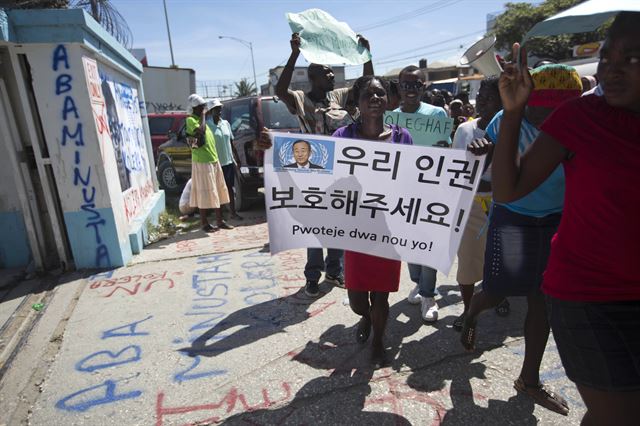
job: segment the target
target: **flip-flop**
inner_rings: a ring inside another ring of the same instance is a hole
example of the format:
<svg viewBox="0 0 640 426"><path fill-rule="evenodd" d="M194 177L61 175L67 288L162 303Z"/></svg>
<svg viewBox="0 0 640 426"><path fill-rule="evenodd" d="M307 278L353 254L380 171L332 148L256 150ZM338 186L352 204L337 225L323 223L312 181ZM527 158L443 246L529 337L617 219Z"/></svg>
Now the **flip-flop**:
<svg viewBox="0 0 640 426"><path fill-rule="evenodd" d="M514 388L519 392L525 393L529 396L538 404L550 410L562 415L567 416L569 412L569 407L566 400L552 391L548 390L544 384L540 383L536 385L527 385L520 376L514 383Z"/></svg>
<svg viewBox="0 0 640 426"><path fill-rule="evenodd" d="M465 318L461 332L460 340L463 346L467 351L471 351L475 350L476 326L476 321L471 321L467 318Z"/></svg>
<svg viewBox="0 0 640 426"><path fill-rule="evenodd" d="M461 331L463 327L466 315L463 311L463 313L455 319L452 326L453 326L453 329L459 332Z"/></svg>

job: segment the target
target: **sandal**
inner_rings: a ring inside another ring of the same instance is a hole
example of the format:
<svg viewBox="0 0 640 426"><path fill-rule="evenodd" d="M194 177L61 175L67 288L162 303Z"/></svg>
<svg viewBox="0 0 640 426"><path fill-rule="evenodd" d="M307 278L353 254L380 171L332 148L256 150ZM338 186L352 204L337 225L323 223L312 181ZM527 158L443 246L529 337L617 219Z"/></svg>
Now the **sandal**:
<svg viewBox="0 0 640 426"><path fill-rule="evenodd" d="M370 335L371 329L371 321L366 319L363 316L359 322L357 327L356 334L356 341L361 344L365 343L368 339Z"/></svg>
<svg viewBox="0 0 640 426"><path fill-rule="evenodd" d="M514 388L519 392L525 393L529 396L538 404L550 410L562 415L567 416L569 412L569 407L566 400L552 391L548 390L544 384L540 383L536 385L527 385L520 376L514 383Z"/></svg>
<svg viewBox="0 0 640 426"><path fill-rule="evenodd" d="M218 223L218 228L221 229L229 230L234 229L234 226L233 226L229 224L225 221L221 221L223 222Z"/></svg>
<svg viewBox="0 0 640 426"><path fill-rule="evenodd" d="M201 228L204 232L208 233L212 233L218 231L218 228L213 226L209 224L207 224Z"/></svg>
<svg viewBox="0 0 640 426"><path fill-rule="evenodd" d="M476 321L472 321L467 318L464 319L462 328L460 340L463 346L467 351L471 351L475 350L476 325Z"/></svg>
<svg viewBox="0 0 640 426"><path fill-rule="evenodd" d="M462 330L466 315L464 312L454 320L453 325L453 329L459 332Z"/></svg>
<svg viewBox="0 0 640 426"><path fill-rule="evenodd" d="M507 298L505 298L495 307L495 311L498 316L503 317L507 317L510 313L510 304Z"/></svg>

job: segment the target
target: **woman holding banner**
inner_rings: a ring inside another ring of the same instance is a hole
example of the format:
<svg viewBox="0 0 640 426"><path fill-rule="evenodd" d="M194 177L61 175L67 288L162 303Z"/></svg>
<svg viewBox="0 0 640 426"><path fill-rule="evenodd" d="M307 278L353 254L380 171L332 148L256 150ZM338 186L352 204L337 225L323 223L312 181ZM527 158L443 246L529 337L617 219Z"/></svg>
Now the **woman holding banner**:
<svg viewBox="0 0 640 426"><path fill-rule="evenodd" d="M366 343L373 327L372 352L372 362L377 368L385 364L385 354L383 340L389 310L388 297L390 292L398 291L399 286L401 262L360 253L345 251L345 282L351 307L354 312L362 317L357 327L356 340L360 343ZM355 81L352 91L360 111L360 117L357 122L340 128L334 132L333 136L346 138L363 139L392 143L413 144L412 139L408 131L395 125L385 125L383 119L388 101L389 84L383 78L374 76L364 76Z"/></svg>
<svg viewBox="0 0 640 426"><path fill-rule="evenodd" d="M600 54L598 75L604 94L584 96L562 103L542 125L540 134L524 154L518 154L518 136L525 107L534 87L527 65L525 50L514 44L514 57L519 63L506 65L500 80L500 91L504 107L504 115L493 159L493 182L494 200L501 202L516 200L529 193L548 177L558 165L563 164L566 177L564 210L559 228L553 240L542 286L551 308L550 323L560 356L567 375L576 385L587 408L582 425L637 425L640 396L640 273L638 267L640 256L640 228L636 222L640 203L640 72L640 12L622 12L615 18Z"/></svg>

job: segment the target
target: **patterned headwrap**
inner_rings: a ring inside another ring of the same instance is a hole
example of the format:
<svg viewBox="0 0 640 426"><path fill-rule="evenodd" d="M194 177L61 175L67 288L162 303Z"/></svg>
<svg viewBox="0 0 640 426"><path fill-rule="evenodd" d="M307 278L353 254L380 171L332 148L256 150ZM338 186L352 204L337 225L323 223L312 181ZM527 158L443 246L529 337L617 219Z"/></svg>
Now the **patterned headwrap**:
<svg viewBox="0 0 640 426"><path fill-rule="evenodd" d="M561 64L550 64L536 68L531 71L531 76L534 83L534 88L529 98L528 103L529 106L538 106L550 108L554 108L566 100L578 97L582 94L582 85L580 76L573 67Z"/></svg>

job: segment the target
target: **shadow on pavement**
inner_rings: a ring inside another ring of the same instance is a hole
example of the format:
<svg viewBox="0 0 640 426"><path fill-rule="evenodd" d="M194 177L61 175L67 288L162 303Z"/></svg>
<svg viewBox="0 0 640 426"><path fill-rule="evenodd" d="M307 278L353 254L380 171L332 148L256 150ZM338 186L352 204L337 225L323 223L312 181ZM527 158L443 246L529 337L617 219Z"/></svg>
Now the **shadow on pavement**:
<svg viewBox="0 0 640 426"><path fill-rule="evenodd" d="M314 298L307 297L302 288L294 294L243 308L232 313L224 318L212 328L197 338L190 347L178 349L190 356L214 357L236 348L251 344L259 340L283 331L287 327L297 324L317 314L318 310L308 311L311 304L319 301L334 288L324 282L320 287L321 293L320 297ZM237 327L243 327L229 335L224 332ZM323 310L330 305L321 302L318 309Z"/></svg>
<svg viewBox="0 0 640 426"><path fill-rule="evenodd" d="M424 410L424 419L433 418L447 425L466 425L492 423L526 425L538 423L533 413L535 406L530 399L516 394L507 401L496 400L472 388L470 380L474 378L485 379L486 365L472 361L484 351L500 347L507 337L521 336L525 304L514 299L510 318L498 318L492 310L480 316L478 350L474 353L466 353L459 342L460 335L450 327L456 315L450 315L429 326L421 320L419 308L403 300L391 306L385 341L390 367L382 370L374 377L374 369L369 365L370 344L360 345L355 342L355 326L333 325L315 341L309 341L302 350L289 352L291 360L325 372L304 384L289 403L278 408L246 412L226 419L224 424L380 424L409 425L402 409ZM307 312L310 304L319 299L309 299L298 293L242 309L231 314L194 341L191 347L179 349L189 354L212 357L272 335L312 317L316 311ZM424 327L433 327L432 333L418 339L410 339ZM446 294L441 306L454 303L455 295ZM492 387L503 386L511 387L510 379L505 379L506 383L492 383ZM239 326L243 327L228 336L224 332ZM332 288L324 284L323 295Z"/></svg>
<svg viewBox="0 0 640 426"><path fill-rule="evenodd" d="M368 364L368 357L364 356L364 346L354 343L355 326L347 328L343 325L334 325L322 334L317 342L309 341L302 351L292 355L292 360L308 365L316 369L332 371L329 375L315 378L305 384L295 395L292 401L285 406L271 410L260 410L239 414L226 419L223 424L227 425L244 424L338 424L365 425L411 425L409 421L402 416L394 413L374 411L367 404L367 397L373 392L370 383L374 371Z"/></svg>
<svg viewBox="0 0 640 426"><path fill-rule="evenodd" d="M473 362L474 358L481 356L483 352L502 346L506 338L522 336L523 315L527 305L518 300L514 300L511 305L512 311L508 318L499 318L491 309L479 317L477 348L475 352L467 353L459 343L460 334L452 329L451 325L456 316L447 316L431 326L436 330L422 339L401 343L398 356L393 365L398 372L407 368L413 372L406 378L406 385L420 392L440 394L438 400L449 398L453 407L449 409L440 406L440 425L505 424L532 425L538 422L533 413L535 407L532 400L516 393L507 401L497 400L472 388L470 380L474 378L485 379L486 366L481 362ZM504 384L492 383L492 387L510 387L513 379L506 379ZM402 323L391 319L391 333L397 327L403 327ZM420 310L413 307L415 311L409 315L418 316ZM448 389L445 384L450 381Z"/></svg>

